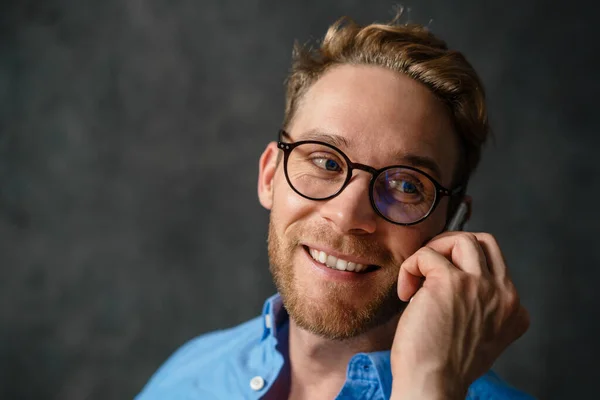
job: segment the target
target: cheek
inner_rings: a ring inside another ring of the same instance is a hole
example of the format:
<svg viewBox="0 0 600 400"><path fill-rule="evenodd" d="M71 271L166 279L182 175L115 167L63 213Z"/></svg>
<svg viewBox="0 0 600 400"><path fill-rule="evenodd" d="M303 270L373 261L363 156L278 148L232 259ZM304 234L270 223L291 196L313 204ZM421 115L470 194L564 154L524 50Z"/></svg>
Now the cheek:
<svg viewBox="0 0 600 400"><path fill-rule="evenodd" d="M407 227L399 226L391 226L389 231L385 232L382 236L387 237L387 246L391 251L397 262L401 263L422 247L434 237L442 232L444 225L444 218L432 215L424 221L416 225Z"/></svg>
<svg viewBox="0 0 600 400"><path fill-rule="evenodd" d="M278 229L285 231L290 226L296 222L303 219L317 210L318 202L306 199L299 195L290 188L282 173L276 177L274 189L273 202L273 206L271 212L271 218L277 221Z"/></svg>
<svg viewBox="0 0 600 400"><path fill-rule="evenodd" d="M447 220L448 215L449 197L443 197L433 213L428 218L425 222L429 223L428 224L428 229L434 233L431 234L436 235L442 232L445 228Z"/></svg>
<svg viewBox="0 0 600 400"><path fill-rule="evenodd" d="M441 202L433 213L424 221L420 224L420 228L422 239L425 243L434 237L444 232L446 223L446 214L447 202Z"/></svg>
<svg viewBox="0 0 600 400"><path fill-rule="evenodd" d="M389 239L388 240L387 246L391 251L397 263L401 263L419 249L421 248L426 241L426 235L422 229L411 227L394 227L394 232L391 232L387 235Z"/></svg>

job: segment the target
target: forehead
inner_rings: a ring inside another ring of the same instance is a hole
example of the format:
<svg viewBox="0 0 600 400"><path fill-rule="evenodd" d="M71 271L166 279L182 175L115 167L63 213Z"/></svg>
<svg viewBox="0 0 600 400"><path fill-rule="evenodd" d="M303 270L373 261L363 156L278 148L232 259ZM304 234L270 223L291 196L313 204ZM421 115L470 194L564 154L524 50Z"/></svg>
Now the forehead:
<svg viewBox="0 0 600 400"><path fill-rule="evenodd" d="M425 157L435 162L441 172L440 181L446 184L450 182L458 157L459 142L447 109L425 86L401 74L380 67L370 66L342 65L330 69L308 90L301 102L289 130L296 141L316 133L341 136L346 144L341 147L353 161L367 163L377 168Z"/></svg>

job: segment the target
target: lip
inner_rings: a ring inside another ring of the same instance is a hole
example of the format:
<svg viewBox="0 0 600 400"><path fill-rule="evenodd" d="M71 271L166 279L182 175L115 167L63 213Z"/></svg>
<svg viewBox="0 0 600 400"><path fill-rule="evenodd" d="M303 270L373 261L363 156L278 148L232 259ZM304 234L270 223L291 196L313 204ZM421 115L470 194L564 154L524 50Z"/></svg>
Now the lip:
<svg viewBox="0 0 600 400"><path fill-rule="evenodd" d="M314 249L315 250L322 251L327 254L335 257L340 258L346 261L364 265L369 266L375 265L375 264L366 259L362 258L355 257L350 255L343 254L331 248L326 247L319 245L314 245L307 243L302 243L301 245L306 248ZM376 267L379 268L379 266Z"/></svg>
<svg viewBox="0 0 600 400"><path fill-rule="evenodd" d="M300 247L304 256L310 264L313 270L325 279L342 282L359 282L369 278L378 270L376 270L366 272L358 273L333 269L322 264L313 259L309 253L306 244Z"/></svg>

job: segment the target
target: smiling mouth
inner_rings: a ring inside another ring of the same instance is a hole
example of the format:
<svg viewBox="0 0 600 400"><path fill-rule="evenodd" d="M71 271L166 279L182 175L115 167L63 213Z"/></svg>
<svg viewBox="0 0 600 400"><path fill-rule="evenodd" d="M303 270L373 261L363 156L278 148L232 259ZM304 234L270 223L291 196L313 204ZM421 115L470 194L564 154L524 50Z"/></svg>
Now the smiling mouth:
<svg viewBox="0 0 600 400"><path fill-rule="evenodd" d="M303 247L313 260L331 269L341 271L357 273L366 273L374 271L381 267L374 265L367 265L351 262L328 254L322 251L310 248L304 245Z"/></svg>

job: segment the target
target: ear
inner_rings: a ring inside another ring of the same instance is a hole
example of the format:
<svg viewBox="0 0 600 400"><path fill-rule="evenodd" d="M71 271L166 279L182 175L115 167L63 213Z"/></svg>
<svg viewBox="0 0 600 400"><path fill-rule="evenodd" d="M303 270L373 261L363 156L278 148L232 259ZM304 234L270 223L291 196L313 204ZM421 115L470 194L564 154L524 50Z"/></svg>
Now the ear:
<svg viewBox="0 0 600 400"><path fill-rule="evenodd" d="M258 193L259 201L264 208L271 210L273 202L273 182L276 170L278 165L277 160L279 153L276 142L272 142L267 145L259 160Z"/></svg>

